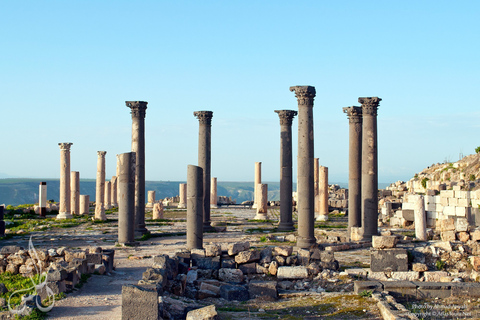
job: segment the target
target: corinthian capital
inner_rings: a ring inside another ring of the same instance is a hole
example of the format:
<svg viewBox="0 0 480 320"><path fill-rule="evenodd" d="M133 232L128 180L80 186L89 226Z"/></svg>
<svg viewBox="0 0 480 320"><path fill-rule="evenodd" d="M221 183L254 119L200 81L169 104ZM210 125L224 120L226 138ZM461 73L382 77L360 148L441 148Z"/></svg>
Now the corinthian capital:
<svg viewBox="0 0 480 320"><path fill-rule="evenodd" d="M97 154L99 158L104 158L107 152L105 151L97 151Z"/></svg>
<svg viewBox="0 0 480 320"><path fill-rule="evenodd" d="M65 150L69 151L72 144L73 146L73 143L72 143L58 143L59 146L61 150Z"/></svg>
<svg viewBox="0 0 480 320"><path fill-rule="evenodd" d="M298 103L300 105L313 105L313 101L316 94L316 92L315 87L311 86L292 86L289 90L295 92L295 96L297 97Z"/></svg>
<svg viewBox="0 0 480 320"><path fill-rule="evenodd" d="M131 112L132 118L145 118L146 114L146 111L148 102L142 101L127 101L125 102L127 107L131 108Z"/></svg>
<svg viewBox="0 0 480 320"><path fill-rule="evenodd" d="M362 121L362 108L357 106L352 106L350 107L345 107L343 108L343 112L346 113L349 120L349 123L361 123Z"/></svg>
<svg viewBox="0 0 480 320"><path fill-rule="evenodd" d="M297 115L297 111L291 110L275 110L275 112L279 115L280 121L280 125L286 125L291 126L293 121L293 118Z"/></svg>
<svg viewBox="0 0 480 320"><path fill-rule="evenodd" d="M213 116L213 112L211 111L196 111L195 113L194 111L194 116L198 119L200 124L211 126L211 121Z"/></svg>
<svg viewBox="0 0 480 320"><path fill-rule="evenodd" d="M362 104L362 114L365 115L370 115L375 116L377 115L377 111L379 104L382 99L377 97L360 97L359 99L358 97L358 102Z"/></svg>

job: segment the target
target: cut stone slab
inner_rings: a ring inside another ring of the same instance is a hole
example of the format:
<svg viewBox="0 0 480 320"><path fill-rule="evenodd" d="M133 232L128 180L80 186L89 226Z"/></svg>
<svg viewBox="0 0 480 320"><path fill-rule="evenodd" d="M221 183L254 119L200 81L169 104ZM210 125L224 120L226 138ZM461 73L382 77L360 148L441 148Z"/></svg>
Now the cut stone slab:
<svg viewBox="0 0 480 320"><path fill-rule="evenodd" d="M388 291L392 296L400 298L407 298L405 297L415 298L417 293L417 285L410 281L384 281L386 282L382 282L383 288L384 291Z"/></svg>
<svg viewBox="0 0 480 320"><path fill-rule="evenodd" d="M205 252L205 256L208 257L212 257L221 256L222 252L221 246L217 244L209 244L204 246Z"/></svg>
<svg viewBox="0 0 480 320"><path fill-rule="evenodd" d="M249 294L250 298L265 297L270 297L276 299L277 299L278 295L277 288L277 282L275 281L250 281L248 287Z"/></svg>
<svg viewBox="0 0 480 320"><path fill-rule="evenodd" d="M273 251L275 255L283 256L286 257L290 256L293 252L293 247L289 246L276 246L278 247L274 247L274 251Z"/></svg>
<svg viewBox="0 0 480 320"><path fill-rule="evenodd" d="M320 260L321 262L330 263L335 261L334 252L330 251L321 251L320 254Z"/></svg>
<svg viewBox="0 0 480 320"><path fill-rule="evenodd" d="M413 263L412 268L413 271L421 272L428 271L428 268L426 264L422 263Z"/></svg>
<svg viewBox="0 0 480 320"><path fill-rule="evenodd" d="M476 298L480 298L480 283L452 283L452 287L451 288L452 292L452 296L461 297Z"/></svg>
<svg viewBox="0 0 480 320"><path fill-rule="evenodd" d="M377 281L354 281L354 290L355 294L359 294L364 291L375 291L379 292L383 291L383 286L381 282Z"/></svg>
<svg viewBox="0 0 480 320"><path fill-rule="evenodd" d="M220 268L218 274L219 280L226 282L236 283L240 283L243 282L244 277L243 273L240 269Z"/></svg>
<svg viewBox="0 0 480 320"><path fill-rule="evenodd" d="M256 274L257 272L257 263L253 262L251 263L250 263L239 265L239 269L244 273L242 274Z"/></svg>
<svg viewBox="0 0 480 320"><path fill-rule="evenodd" d="M220 319L218 313L217 313L215 305L211 305L202 308L190 311L187 313L186 320L218 320Z"/></svg>
<svg viewBox="0 0 480 320"><path fill-rule="evenodd" d="M415 285L417 285L417 299L434 298L438 298L442 299L447 298L451 296L451 283L424 282L414 282Z"/></svg>
<svg viewBox="0 0 480 320"><path fill-rule="evenodd" d="M377 249L394 248L396 244L396 236L372 236L372 247Z"/></svg>
<svg viewBox="0 0 480 320"><path fill-rule="evenodd" d="M371 255L371 262L370 267L372 272L397 271L408 271L408 257L406 249L386 249L382 250L372 250Z"/></svg>
<svg viewBox="0 0 480 320"><path fill-rule="evenodd" d="M448 272L444 271L426 271L428 272L424 272L425 282L440 282L441 278L446 277L449 275Z"/></svg>
<svg viewBox="0 0 480 320"><path fill-rule="evenodd" d="M229 244L228 247L228 254L231 255L235 255L242 251L248 250L250 247L250 243L248 242L236 242L238 243Z"/></svg>
<svg viewBox="0 0 480 320"><path fill-rule="evenodd" d="M245 301L249 299L249 294L247 288L243 287L244 286L234 285L225 284L220 287L220 296L224 299L230 301L234 300L241 301Z"/></svg>
<svg viewBox="0 0 480 320"><path fill-rule="evenodd" d="M456 240L456 236L455 231L442 231L440 234L442 241L454 241Z"/></svg>
<svg viewBox="0 0 480 320"><path fill-rule="evenodd" d="M306 267L304 266L297 266L293 267L283 266L278 268L277 273L277 278L280 279L303 279L308 278L308 271Z"/></svg>
<svg viewBox="0 0 480 320"><path fill-rule="evenodd" d="M153 320L157 320L160 316L159 312L158 295L156 290L133 285L122 286L122 320L134 320L138 319Z"/></svg>
<svg viewBox="0 0 480 320"><path fill-rule="evenodd" d="M235 257L235 262L238 264L248 263L250 262L259 261L260 259L260 252L256 250L250 250L246 251L242 251L238 253Z"/></svg>

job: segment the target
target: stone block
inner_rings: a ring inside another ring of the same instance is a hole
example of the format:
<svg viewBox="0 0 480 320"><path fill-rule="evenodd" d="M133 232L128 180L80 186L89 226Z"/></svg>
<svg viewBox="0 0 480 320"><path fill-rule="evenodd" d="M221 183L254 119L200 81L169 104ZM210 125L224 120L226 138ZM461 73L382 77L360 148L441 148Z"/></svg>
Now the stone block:
<svg viewBox="0 0 480 320"><path fill-rule="evenodd" d="M198 278L198 274L197 270L192 269L187 272L186 283L189 284L193 284Z"/></svg>
<svg viewBox="0 0 480 320"><path fill-rule="evenodd" d="M442 231L440 234L442 241L454 241L456 240L456 236L455 231Z"/></svg>
<svg viewBox="0 0 480 320"><path fill-rule="evenodd" d="M249 299L249 294L247 288L243 287L244 286L234 285L225 284L220 287L220 296L224 299L228 301L236 300L237 301L245 301Z"/></svg>
<svg viewBox="0 0 480 320"><path fill-rule="evenodd" d="M455 210L455 215L459 217L466 217L467 213L467 208L463 207L456 207Z"/></svg>
<svg viewBox="0 0 480 320"><path fill-rule="evenodd" d="M218 257L210 257L196 258L192 259L192 266L196 266L200 269L212 270L216 270L220 269L221 265L220 261L221 257L217 256Z"/></svg>
<svg viewBox="0 0 480 320"><path fill-rule="evenodd" d="M455 282L457 283L452 283L451 290L452 297L453 296L457 297L476 298L480 298L480 283L472 283L464 282L466 283L461 283Z"/></svg>
<svg viewBox="0 0 480 320"><path fill-rule="evenodd" d="M442 299L449 298L451 295L451 283L423 282L413 282L417 287L417 299L433 299L437 298Z"/></svg>
<svg viewBox="0 0 480 320"><path fill-rule="evenodd" d="M186 320L219 320L220 318L216 310L216 309L215 305L212 305L208 306L190 311L187 313Z"/></svg>
<svg viewBox="0 0 480 320"><path fill-rule="evenodd" d="M474 241L479 241L480 239L480 230L475 230L471 232L470 231L471 240Z"/></svg>
<svg viewBox="0 0 480 320"><path fill-rule="evenodd" d="M354 292L355 294L359 294L364 291L374 291L379 292L383 291L383 286L381 282L377 281L354 281Z"/></svg>
<svg viewBox="0 0 480 320"><path fill-rule="evenodd" d="M229 255L235 255L242 251L248 250L250 247L250 243L248 242L236 242L238 243L229 244L227 249Z"/></svg>
<svg viewBox="0 0 480 320"><path fill-rule="evenodd" d="M446 207L444 206L448 206L448 198L446 197L441 196L440 198L440 202L439 202L442 206Z"/></svg>
<svg viewBox="0 0 480 320"><path fill-rule="evenodd" d="M251 263L250 263L239 265L239 269L244 273L242 274L256 274L257 272L257 263L253 262Z"/></svg>
<svg viewBox="0 0 480 320"><path fill-rule="evenodd" d="M242 251L238 253L235 257L235 261L237 264L250 263L248 262L259 261L260 259L260 252L257 250L250 250L246 251Z"/></svg>
<svg viewBox="0 0 480 320"><path fill-rule="evenodd" d="M403 209L403 207L402 206L402 210L397 211L398 214L400 212L401 217L407 221L414 221L414 210L412 209Z"/></svg>
<svg viewBox="0 0 480 320"><path fill-rule="evenodd" d="M419 272L413 271L396 271L398 272L393 272L391 273L391 277L389 280L406 281L418 281L420 277Z"/></svg>
<svg viewBox="0 0 480 320"><path fill-rule="evenodd" d="M88 267L87 266L87 259L75 258L68 264L72 267L76 268L79 273L80 278L82 274L87 274Z"/></svg>
<svg viewBox="0 0 480 320"><path fill-rule="evenodd" d="M243 282L244 278L243 272L239 269L221 268L218 272L218 276L219 280L226 282L235 283L239 283Z"/></svg>
<svg viewBox="0 0 480 320"><path fill-rule="evenodd" d="M335 261L334 252L328 251L321 251L320 254L320 258L321 262L333 262Z"/></svg>
<svg viewBox="0 0 480 320"><path fill-rule="evenodd" d="M202 281L200 285L200 290L207 290L212 292L217 295L221 294L220 293L220 287L218 286L213 285Z"/></svg>
<svg viewBox="0 0 480 320"><path fill-rule="evenodd" d="M94 273L95 271L95 264L93 263L87 263L87 273L90 274Z"/></svg>
<svg viewBox="0 0 480 320"><path fill-rule="evenodd" d="M72 287L79 283L80 279L80 276L77 270L75 269L69 269L71 270L67 270L67 277L65 280L66 285L72 286Z"/></svg>
<svg viewBox="0 0 480 320"><path fill-rule="evenodd" d="M453 190L444 190L440 191L440 196L443 196L449 198L454 198L455 194Z"/></svg>
<svg viewBox="0 0 480 320"><path fill-rule="evenodd" d="M102 275L106 273L106 269L104 264L96 264L95 266L94 273L96 273Z"/></svg>
<svg viewBox="0 0 480 320"><path fill-rule="evenodd" d="M159 310L158 295L157 291L154 289L131 285L122 286L122 320L135 320L137 319L154 320L161 318Z"/></svg>
<svg viewBox="0 0 480 320"><path fill-rule="evenodd" d="M293 247L289 246L276 246L278 247L274 247L273 253L276 255L287 257L291 255L293 252Z"/></svg>
<svg viewBox="0 0 480 320"><path fill-rule="evenodd" d="M408 258L407 253L405 249L386 249L384 250L372 250L371 255L371 262L370 267L372 272L397 271L408 271Z"/></svg>
<svg viewBox="0 0 480 320"><path fill-rule="evenodd" d="M191 255L191 259L194 259L203 258L206 256L205 253L205 249L202 249L194 248L190 250ZM159 257L165 257L162 259L168 259L168 255L162 255L157 257L161 258Z"/></svg>
<svg viewBox="0 0 480 320"><path fill-rule="evenodd" d="M459 199L458 202L458 206L463 207L470 207L470 203L468 199Z"/></svg>
<svg viewBox="0 0 480 320"><path fill-rule="evenodd" d="M64 280L60 281L49 281L45 284L52 290L53 294L59 294L67 291L66 285ZM45 287L38 289L37 290L37 294L40 295L42 301L43 300L48 299L48 295L47 291Z"/></svg>
<svg viewBox="0 0 480 320"><path fill-rule="evenodd" d="M277 286L277 282L275 281L253 281L253 280L249 282L248 289L250 298L265 297L270 297L275 299L278 297Z"/></svg>
<svg viewBox="0 0 480 320"><path fill-rule="evenodd" d="M464 232L468 231L469 227L469 223L467 219L468 218L457 218L455 222L455 230L458 232Z"/></svg>
<svg viewBox="0 0 480 320"><path fill-rule="evenodd" d="M441 278L446 277L448 276L448 272L444 271L428 271L424 272L425 281L428 282L440 282Z"/></svg>
<svg viewBox="0 0 480 320"><path fill-rule="evenodd" d="M448 205L443 207L443 214L444 214L448 216L455 216L455 208L457 207L452 206L448 206Z"/></svg>
<svg viewBox="0 0 480 320"><path fill-rule="evenodd" d="M428 268L426 264L422 263L413 263L412 266L412 271L421 272L428 271Z"/></svg>
<svg viewBox="0 0 480 320"><path fill-rule="evenodd" d="M65 280L67 277L67 271L64 269L57 270L53 269L49 269L47 273L47 281L58 281Z"/></svg>
<svg viewBox="0 0 480 320"><path fill-rule="evenodd" d="M280 279L303 279L308 278L308 271L306 267L302 266L291 267L287 266L283 266L278 268L277 274L277 278Z"/></svg>
<svg viewBox="0 0 480 320"><path fill-rule="evenodd" d="M209 244L204 246L205 252L205 256L208 257L212 257L221 256L222 252L221 246L217 244Z"/></svg>
<svg viewBox="0 0 480 320"><path fill-rule="evenodd" d="M86 257L87 263L101 264L102 262L102 254L100 253L86 253Z"/></svg>
<svg viewBox="0 0 480 320"><path fill-rule="evenodd" d="M388 291L390 295L394 297L403 299L408 298L415 298L417 294L417 285L410 281L384 281L383 283L382 281L383 289L384 291Z"/></svg>
<svg viewBox="0 0 480 320"><path fill-rule="evenodd" d="M468 232L458 232L457 235L458 240L463 242L465 243L469 241L470 240L470 236Z"/></svg>
<svg viewBox="0 0 480 320"><path fill-rule="evenodd" d="M269 266L268 270L271 275L275 276L277 274L278 270L278 262L276 261L272 261Z"/></svg>
<svg viewBox="0 0 480 320"><path fill-rule="evenodd" d="M402 204L402 210L414 210L415 204L416 203L410 202L405 202L403 203Z"/></svg>
<svg viewBox="0 0 480 320"><path fill-rule="evenodd" d="M236 266L235 260L232 258L228 258L222 257L221 264L221 268L235 268Z"/></svg>
<svg viewBox="0 0 480 320"><path fill-rule="evenodd" d="M446 219L442 219L438 221L437 226L437 227L439 231L454 231L455 229L455 221L453 218L450 218Z"/></svg>
<svg viewBox="0 0 480 320"><path fill-rule="evenodd" d="M454 207L458 206L458 199L456 198L449 198L448 201L448 206Z"/></svg>
<svg viewBox="0 0 480 320"><path fill-rule="evenodd" d="M455 193L455 198L462 199L467 199L467 191L463 191L459 190L461 191L457 191L453 192Z"/></svg>
<svg viewBox="0 0 480 320"><path fill-rule="evenodd" d="M372 236L372 247L377 249L394 248L396 243L396 236Z"/></svg>
<svg viewBox="0 0 480 320"><path fill-rule="evenodd" d="M469 259L470 264L472 265L474 270L476 271L480 271L480 257L478 256L470 256Z"/></svg>

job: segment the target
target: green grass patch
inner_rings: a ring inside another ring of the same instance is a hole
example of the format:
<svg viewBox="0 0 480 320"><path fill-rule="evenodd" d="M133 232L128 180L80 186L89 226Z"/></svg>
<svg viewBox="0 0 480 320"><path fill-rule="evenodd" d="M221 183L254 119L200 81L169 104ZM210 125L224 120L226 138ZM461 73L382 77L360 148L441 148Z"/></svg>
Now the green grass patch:
<svg viewBox="0 0 480 320"><path fill-rule="evenodd" d="M317 224L316 223L315 228L326 229L344 229L348 227L344 225L333 225L321 224Z"/></svg>

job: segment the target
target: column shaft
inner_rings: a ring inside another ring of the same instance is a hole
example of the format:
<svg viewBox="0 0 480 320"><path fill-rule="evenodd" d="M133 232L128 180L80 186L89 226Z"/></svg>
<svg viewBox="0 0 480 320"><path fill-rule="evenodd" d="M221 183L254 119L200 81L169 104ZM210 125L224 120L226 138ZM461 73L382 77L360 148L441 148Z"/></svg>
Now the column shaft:
<svg viewBox="0 0 480 320"><path fill-rule="evenodd" d="M70 197L71 197L70 190L70 148L73 143L59 143L60 149L60 195L59 199L60 203L59 213L56 218L59 219L63 219L72 218L71 212L71 208Z"/></svg>
<svg viewBox="0 0 480 320"><path fill-rule="evenodd" d="M183 183L179 184L179 201L178 208L186 208L187 204L187 185L186 183Z"/></svg>
<svg viewBox="0 0 480 320"><path fill-rule="evenodd" d="M329 197L328 178L328 168L323 166L319 166L319 179L318 177L319 183L318 198L319 206L319 210L317 218L318 221L324 221L328 220L328 214L329 210L328 201Z"/></svg>
<svg viewBox="0 0 480 320"><path fill-rule="evenodd" d="M111 205L114 207L118 207L117 192L118 194L117 187L117 176L112 176L111 183Z"/></svg>
<svg viewBox="0 0 480 320"><path fill-rule="evenodd" d="M95 220L106 220L105 209L105 198L104 200L105 194L105 159L106 151L97 151L98 158L97 159L97 166L96 187L95 210Z"/></svg>
<svg viewBox="0 0 480 320"><path fill-rule="evenodd" d="M104 206L106 210L112 209L111 208L111 181L105 181L105 189L104 200L105 204Z"/></svg>
<svg viewBox="0 0 480 320"><path fill-rule="evenodd" d="M79 214L82 215L89 215L89 211L90 197L89 195L80 195L80 210Z"/></svg>
<svg viewBox="0 0 480 320"><path fill-rule="evenodd" d="M131 152L117 155L119 167L118 178L119 201L118 222L118 242L122 244L130 244L134 242L135 216L135 183L136 157L135 153Z"/></svg>
<svg viewBox="0 0 480 320"><path fill-rule="evenodd" d="M254 181L254 202L252 208L257 208L258 203L257 194L257 189L258 185L260 185L262 180L261 179L261 166L262 162L255 162Z"/></svg>
<svg viewBox="0 0 480 320"><path fill-rule="evenodd" d="M198 249L203 248L203 221L204 213L203 215L204 205L204 197L203 193L204 183L203 178L204 176L203 169L199 166L188 165L187 176L187 249Z"/></svg>
<svg viewBox="0 0 480 320"><path fill-rule="evenodd" d="M47 183L45 182L40 182L39 189L39 200L40 216L44 217L46 216L47 196Z"/></svg>
<svg viewBox="0 0 480 320"><path fill-rule="evenodd" d="M421 195L417 195L416 198L414 214L414 220L416 239L422 241L426 241L427 239L426 226L426 221L425 204L424 197Z"/></svg>
<svg viewBox="0 0 480 320"><path fill-rule="evenodd" d="M79 199L80 195L80 183L79 172L77 171L72 171L71 174L71 210L73 215L78 215L80 211L80 203Z"/></svg>
<svg viewBox="0 0 480 320"><path fill-rule="evenodd" d="M213 208L217 208L218 199L217 194L217 179L216 177L212 177L211 180L211 184L210 203L210 207Z"/></svg>

